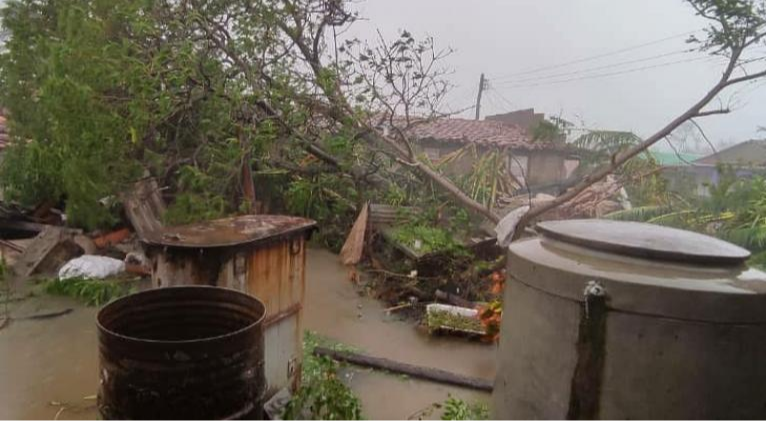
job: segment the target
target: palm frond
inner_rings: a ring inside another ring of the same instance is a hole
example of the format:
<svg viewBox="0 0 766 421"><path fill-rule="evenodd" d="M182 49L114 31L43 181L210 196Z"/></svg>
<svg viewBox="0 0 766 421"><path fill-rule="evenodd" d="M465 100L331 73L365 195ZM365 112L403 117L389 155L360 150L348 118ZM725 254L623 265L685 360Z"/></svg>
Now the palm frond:
<svg viewBox="0 0 766 421"><path fill-rule="evenodd" d="M605 219L625 221L631 221L646 222L654 218L673 212L673 209L667 206L645 206L641 207L635 207L631 209L627 209L613 212L604 216Z"/></svg>
<svg viewBox="0 0 766 421"><path fill-rule="evenodd" d="M582 135L572 142L575 146L593 151L610 155L627 147L640 143L643 139L631 132L602 130L594 130Z"/></svg>
<svg viewBox="0 0 766 421"><path fill-rule="evenodd" d="M718 236L723 239L748 249L752 251L757 250L763 250L766 246L766 226L762 225L754 227L743 227L727 230L721 230Z"/></svg>

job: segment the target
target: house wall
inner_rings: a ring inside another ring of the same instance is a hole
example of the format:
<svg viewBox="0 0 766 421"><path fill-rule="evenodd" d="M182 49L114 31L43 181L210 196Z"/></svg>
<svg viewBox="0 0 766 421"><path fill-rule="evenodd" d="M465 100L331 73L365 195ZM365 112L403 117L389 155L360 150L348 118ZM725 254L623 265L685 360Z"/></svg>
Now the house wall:
<svg viewBox="0 0 766 421"><path fill-rule="evenodd" d="M566 156L556 151L545 150L541 151L531 151L509 150L509 161L511 156L526 157L526 160L520 159L516 165L521 164L524 168L525 175L530 186L552 184L562 181L566 175L565 160ZM421 141L418 147L419 151L433 160L442 159L446 156L463 148L463 144L452 144L436 141ZM446 171L451 174L462 175L468 174L472 170L474 163L474 158L471 153L467 153L453 161L446 167ZM479 146L476 151L480 154L488 153L492 148Z"/></svg>
<svg viewBox="0 0 766 421"><path fill-rule="evenodd" d="M530 154L528 168L528 175L527 177L529 186L552 184L562 181L565 177L565 166L564 164L565 158L562 154L550 151L538 151Z"/></svg>
<svg viewBox="0 0 766 421"><path fill-rule="evenodd" d="M694 166L682 166L668 167L664 168L662 174L669 183L668 188L672 191L684 193L692 193L703 198L709 196L709 186L718 184L721 178L721 174L716 166L706 166L696 165ZM766 170L750 168L737 168L734 170L736 178L741 178L748 179L758 175L762 176L766 174Z"/></svg>

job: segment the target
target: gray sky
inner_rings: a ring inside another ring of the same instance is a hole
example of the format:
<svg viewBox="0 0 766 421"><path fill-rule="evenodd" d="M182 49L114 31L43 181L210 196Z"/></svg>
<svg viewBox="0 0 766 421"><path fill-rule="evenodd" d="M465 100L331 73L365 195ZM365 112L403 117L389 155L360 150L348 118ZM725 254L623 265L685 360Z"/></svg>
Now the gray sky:
<svg viewBox="0 0 766 421"><path fill-rule="evenodd" d="M366 21L358 23L352 33L361 38L373 38L378 29L388 38L395 37L399 29L407 29L417 37L433 36L438 46L451 47L457 51L447 60L453 69L452 82L457 86L449 99L449 105L459 110L474 103L480 73L485 72L490 81L490 91L485 93L482 115L530 107L548 114L558 115L589 127L633 131L642 136L648 136L700 98L719 76L723 66L721 59L709 59L702 53L683 53L689 46L684 41L688 35L679 35L704 28L705 24L683 0L361 0L356 6ZM735 111L728 115L708 117L698 120L715 144L735 143L753 137L766 137L757 131L758 126L766 126L766 89L759 84L742 88L732 99ZM598 59L552 69L532 72L528 71L669 38L674 38ZM563 80L630 71L624 74L573 81ZM736 91L728 91L721 99L726 104Z"/></svg>

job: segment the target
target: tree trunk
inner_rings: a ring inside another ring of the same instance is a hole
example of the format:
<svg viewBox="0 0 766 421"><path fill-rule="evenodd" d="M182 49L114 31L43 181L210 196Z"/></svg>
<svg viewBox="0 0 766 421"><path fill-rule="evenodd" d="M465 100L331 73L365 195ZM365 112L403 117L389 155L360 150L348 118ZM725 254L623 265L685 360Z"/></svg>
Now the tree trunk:
<svg viewBox="0 0 766 421"><path fill-rule="evenodd" d="M438 369L413 365L394 361L383 358L368 356L350 352L343 352L321 347L317 347L313 350L315 355L328 357L338 361L345 362L366 367L385 370L393 373L404 374L417 378L441 383L454 385L489 392L493 391L493 385L492 381L476 378L461 375Z"/></svg>

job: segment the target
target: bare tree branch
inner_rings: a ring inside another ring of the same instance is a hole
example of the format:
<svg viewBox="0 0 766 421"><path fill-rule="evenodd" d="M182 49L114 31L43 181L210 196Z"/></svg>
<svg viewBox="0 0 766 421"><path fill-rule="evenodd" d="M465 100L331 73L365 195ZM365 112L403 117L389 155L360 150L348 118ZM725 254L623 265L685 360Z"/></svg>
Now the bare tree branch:
<svg viewBox="0 0 766 421"><path fill-rule="evenodd" d="M721 109L704 111L700 111L696 113L693 117L703 117L712 115L723 114L727 114L731 112L732 111L728 108L723 108Z"/></svg>
<svg viewBox="0 0 766 421"><path fill-rule="evenodd" d="M721 91L731 85L730 81L731 75L737 64L743 48L736 47L732 51L728 64L719 80L704 96L688 109L657 132L643 141L614 156L609 164L584 177L579 183L554 199L532 208L519 220L514 233L514 240L520 238L524 228L533 220L547 212L560 206L576 197L590 186L601 180L625 163L667 136L684 123L698 116L703 108L718 96Z"/></svg>

